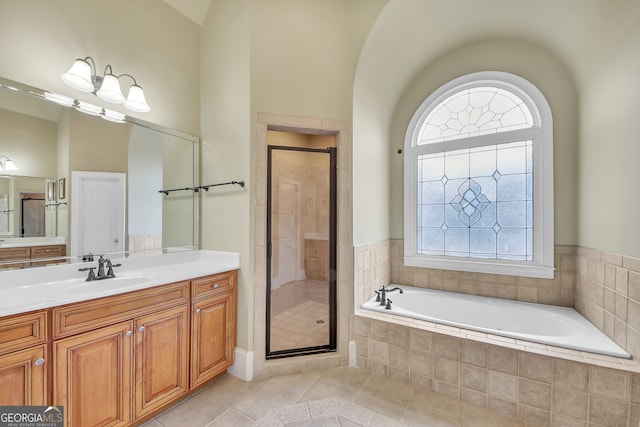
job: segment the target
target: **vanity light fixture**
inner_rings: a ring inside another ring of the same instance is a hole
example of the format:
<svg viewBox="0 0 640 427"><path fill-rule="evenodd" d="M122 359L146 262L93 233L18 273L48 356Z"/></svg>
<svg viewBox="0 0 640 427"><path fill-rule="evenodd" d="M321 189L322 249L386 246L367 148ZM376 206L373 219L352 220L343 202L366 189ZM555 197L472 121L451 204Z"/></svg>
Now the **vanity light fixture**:
<svg viewBox="0 0 640 427"><path fill-rule="evenodd" d="M104 101L117 104L122 104L130 110L137 112L149 112L150 108L146 101L142 87L138 85L136 79L129 74L125 74L115 75L110 64L106 66L102 76L97 75L95 61L89 56L83 59L78 58L67 72L62 75L62 79L70 86L80 91L93 93ZM129 92L126 100L122 93L120 85L120 78L126 76L130 78L134 81L129 88Z"/></svg>
<svg viewBox="0 0 640 427"><path fill-rule="evenodd" d="M122 113L85 102L76 100L70 97L55 93L46 91L43 95L45 99L60 105L67 107L72 107L81 112L87 114L100 117L106 120L117 123L126 123L126 115Z"/></svg>
<svg viewBox="0 0 640 427"><path fill-rule="evenodd" d="M75 104L76 111L77 110L86 114L97 116L99 116L102 114L103 108L90 103L87 103L82 101L78 101L76 106Z"/></svg>
<svg viewBox="0 0 640 427"><path fill-rule="evenodd" d="M126 115L122 113L115 111L107 109L104 109L102 114L102 118L109 121L119 123L125 123L125 121Z"/></svg>
<svg viewBox="0 0 640 427"><path fill-rule="evenodd" d="M14 162L6 156L2 155L1 157L0 155L0 171L14 171L18 170L18 169Z"/></svg>
<svg viewBox="0 0 640 427"><path fill-rule="evenodd" d="M73 98L65 96L60 94L50 92L46 91L48 92L44 92L44 97L48 100L63 106L70 107L74 106L74 104L75 100Z"/></svg>

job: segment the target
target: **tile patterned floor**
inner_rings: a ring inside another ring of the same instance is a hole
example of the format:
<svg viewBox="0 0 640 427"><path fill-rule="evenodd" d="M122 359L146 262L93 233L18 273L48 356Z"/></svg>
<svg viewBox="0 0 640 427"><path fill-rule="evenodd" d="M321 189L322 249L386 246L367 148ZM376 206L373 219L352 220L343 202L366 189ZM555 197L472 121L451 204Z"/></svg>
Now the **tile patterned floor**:
<svg viewBox="0 0 640 427"><path fill-rule="evenodd" d="M319 372L312 372L275 377L262 381L244 382L232 376L228 375L144 424L144 427L303 427L329 427L333 426L350 427L378 426L449 427L529 427L527 423L503 415L490 410L439 395L367 370L345 367Z"/></svg>
<svg viewBox="0 0 640 427"><path fill-rule="evenodd" d="M329 305L311 300L307 300L273 317L271 323L271 350L275 351L325 345L329 344Z"/></svg>

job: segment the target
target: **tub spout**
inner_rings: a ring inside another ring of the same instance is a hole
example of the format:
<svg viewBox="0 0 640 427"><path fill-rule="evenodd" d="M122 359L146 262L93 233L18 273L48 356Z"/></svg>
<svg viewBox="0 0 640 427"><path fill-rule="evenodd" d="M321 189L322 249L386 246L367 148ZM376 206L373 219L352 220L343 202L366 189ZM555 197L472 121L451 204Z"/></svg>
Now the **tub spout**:
<svg viewBox="0 0 640 427"><path fill-rule="evenodd" d="M387 289L386 291L387 293L392 292L398 290L402 295L403 291L400 287L395 287L391 289Z"/></svg>

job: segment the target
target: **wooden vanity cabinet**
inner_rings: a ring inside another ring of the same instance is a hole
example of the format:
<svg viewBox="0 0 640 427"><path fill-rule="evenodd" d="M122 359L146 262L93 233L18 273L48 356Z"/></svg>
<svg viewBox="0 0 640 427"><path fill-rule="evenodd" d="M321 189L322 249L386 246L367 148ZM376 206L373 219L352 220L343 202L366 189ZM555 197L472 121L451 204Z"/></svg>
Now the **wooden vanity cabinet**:
<svg viewBox="0 0 640 427"><path fill-rule="evenodd" d="M74 303L40 311L0 318L0 405L64 405L66 426L77 427L100 425L125 426L141 423L220 374L232 365L236 339L237 270L107 297Z"/></svg>
<svg viewBox="0 0 640 427"><path fill-rule="evenodd" d="M65 406L65 426L95 426L99 425L126 426L132 422L131 406L132 396L133 326L133 321L128 321L56 341L53 345L54 366L53 379L53 404Z"/></svg>
<svg viewBox="0 0 640 427"><path fill-rule="evenodd" d="M98 325L98 328L53 341L54 372L53 404L65 406L67 426L107 425L114 426L127 425L167 404L188 391L189 281L91 301L54 309L54 333L63 334ZM114 321L120 322L109 326L101 326ZM158 310L158 305L171 307Z"/></svg>
<svg viewBox="0 0 640 427"><path fill-rule="evenodd" d="M48 401L47 367L49 363L46 343L47 339L47 317L45 311L41 311L8 317L0 320L0 405L45 405Z"/></svg>
<svg viewBox="0 0 640 427"><path fill-rule="evenodd" d="M64 259L49 259L63 257L66 255L66 245L46 245L44 246L30 246L10 248L0 248L0 269L6 269L23 268L26 266L40 266L52 264L63 263L67 261ZM11 261L20 261L37 260L40 259L48 259L47 261L16 262L17 263L4 264Z"/></svg>
<svg viewBox="0 0 640 427"><path fill-rule="evenodd" d="M37 246L31 247L30 254L31 260L46 259L48 261L43 261L31 262L29 266L42 266L46 265L62 263L67 261L63 259L50 259L53 258L58 258L66 256L66 245L48 245L46 246Z"/></svg>
<svg viewBox="0 0 640 427"><path fill-rule="evenodd" d="M136 319L135 324L136 337L135 354L135 419L143 417L175 399L188 391L188 369L189 333L188 306L184 305Z"/></svg>
<svg viewBox="0 0 640 427"><path fill-rule="evenodd" d="M14 248L0 248L0 269L4 269L23 268L25 263L16 263L4 264L11 261L22 261L30 259L30 247L16 247Z"/></svg>
<svg viewBox="0 0 640 427"><path fill-rule="evenodd" d="M192 293L191 366L191 389L195 388L223 372L233 364L233 354L236 343L236 328L237 270L197 279L192 281Z"/></svg>
<svg viewBox="0 0 640 427"><path fill-rule="evenodd" d="M15 352L0 356L0 405L45 405L47 401L47 379L45 363L47 359L47 353L45 344L25 350Z"/></svg>

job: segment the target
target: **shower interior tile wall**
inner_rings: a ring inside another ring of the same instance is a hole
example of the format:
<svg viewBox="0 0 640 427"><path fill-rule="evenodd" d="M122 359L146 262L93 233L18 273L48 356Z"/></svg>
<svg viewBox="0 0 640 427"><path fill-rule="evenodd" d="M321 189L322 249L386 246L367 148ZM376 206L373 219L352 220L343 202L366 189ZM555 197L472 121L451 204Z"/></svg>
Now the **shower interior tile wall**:
<svg viewBox="0 0 640 427"><path fill-rule="evenodd" d="M304 237L306 233L316 233L328 235L329 223L329 188L327 167L323 167L302 165L286 159L273 160L273 174L272 229L273 233L272 246L272 288L276 289L281 285L308 278L304 267L311 266L312 279L318 279L321 275L319 255L309 263L305 256L305 241ZM328 260L328 254L321 259ZM327 246L324 251L329 251Z"/></svg>

